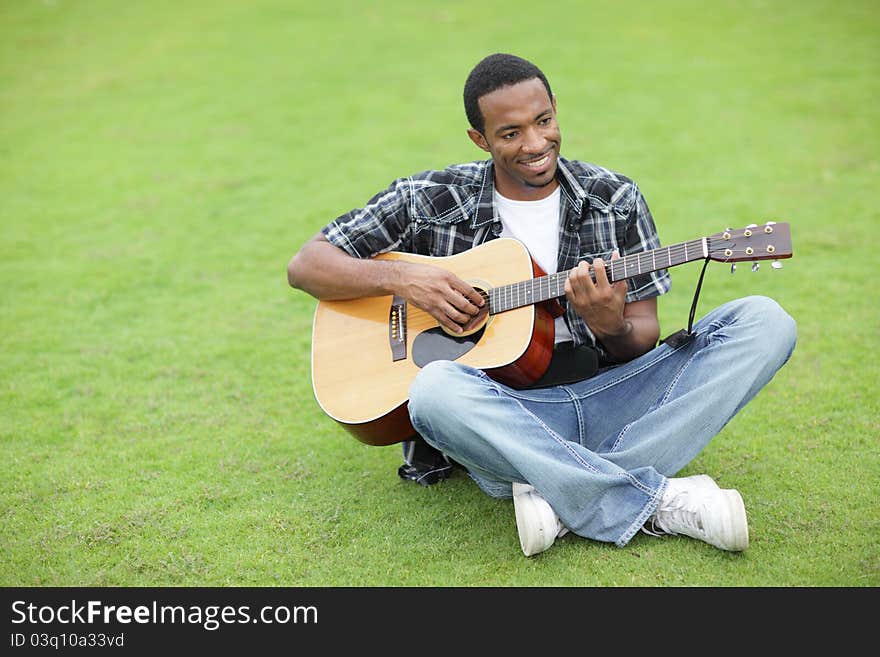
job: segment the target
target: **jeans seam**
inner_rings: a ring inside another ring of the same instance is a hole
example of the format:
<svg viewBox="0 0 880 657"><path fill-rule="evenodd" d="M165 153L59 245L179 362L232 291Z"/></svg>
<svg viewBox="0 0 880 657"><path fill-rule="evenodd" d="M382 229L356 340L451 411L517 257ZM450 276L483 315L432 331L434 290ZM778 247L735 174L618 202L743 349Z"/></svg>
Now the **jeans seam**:
<svg viewBox="0 0 880 657"><path fill-rule="evenodd" d="M539 397L534 397L523 393L523 391L511 388L509 392L505 391L512 397L516 399L530 402L551 404L568 403L572 399L547 399ZM564 388L564 386L557 386L560 388Z"/></svg>
<svg viewBox="0 0 880 657"><path fill-rule="evenodd" d="M693 361L700 352L701 351L697 351L686 361L673 378L666 390L658 406L659 407L666 403L671 395L673 389Z"/></svg>
<svg viewBox="0 0 880 657"><path fill-rule="evenodd" d="M656 509L668 484L668 478L662 485L653 491L651 498L633 522L615 543L616 547L624 547L644 525Z"/></svg>
<svg viewBox="0 0 880 657"><path fill-rule="evenodd" d="M578 442L582 447L586 436L585 423L581 407L575 394L568 386L563 386L559 387L568 394L570 402L571 403L576 415L578 423Z"/></svg>
<svg viewBox="0 0 880 657"><path fill-rule="evenodd" d="M627 423L620 432L618 436L613 444L608 451L612 453L616 452L620 446L628 430L632 425L634 423Z"/></svg>

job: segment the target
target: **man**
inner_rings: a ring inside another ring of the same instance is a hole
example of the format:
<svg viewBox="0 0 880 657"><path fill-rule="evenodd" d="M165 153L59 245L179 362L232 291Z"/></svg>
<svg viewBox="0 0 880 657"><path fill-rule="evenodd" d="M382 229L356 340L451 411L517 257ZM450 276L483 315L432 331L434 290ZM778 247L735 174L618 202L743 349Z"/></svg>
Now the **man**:
<svg viewBox="0 0 880 657"><path fill-rule="evenodd" d="M399 179L367 204L334 220L295 254L288 267L289 284L324 300L396 294L433 316L438 323L455 332L479 311L484 299L467 283L445 270L430 265L370 259L390 249L446 257L500 236L520 238L545 272L570 271L561 300L566 312L555 320L557 344L595 351L600 368L557 384L517 390L490 379L484 372L450 361L433 361L421 369L410 388L409 411L413 426L427 443L463 467L483 491L494 497L512 497L521 547L527 556L543 551L565 532L624 547L636 533L689 535L725 550L740 551L748 546L748 525L742 497L735 489L721 489L708 475L674 477L774 375L790 356L796 340L796 324L774 301L759 296L740 299L715 309L695 325L691 340L660 345L656 298L670 288L669 272L662 270L610 284L603 267L607 260L660 247L653 220L638 186L627 177L594 165L562 158L556 100L544 74L530 62L508 54L494 54L477 63L463 89L470 139L492 158Z"/></svg>

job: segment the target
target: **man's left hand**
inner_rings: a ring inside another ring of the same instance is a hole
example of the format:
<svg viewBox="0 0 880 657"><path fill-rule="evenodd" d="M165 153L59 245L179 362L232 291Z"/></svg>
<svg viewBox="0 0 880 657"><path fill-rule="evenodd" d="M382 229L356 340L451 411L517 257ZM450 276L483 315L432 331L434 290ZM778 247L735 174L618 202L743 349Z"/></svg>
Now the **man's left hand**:
<svg viewBox="0 0 880 657"><path fill-rule="evenodd" d="M594 258L592 265L583 261L571 271L565 285L565 290L569 303L573 304L576 311L586 322L597 338L621 335L628 331L628 325L624 317L624 313L627 284L625 280L610 283L605 268L605 262L600 258ZM620 257L616 249L611 258L612 262ZM592 270L595 280L591 275Z"/></svg>

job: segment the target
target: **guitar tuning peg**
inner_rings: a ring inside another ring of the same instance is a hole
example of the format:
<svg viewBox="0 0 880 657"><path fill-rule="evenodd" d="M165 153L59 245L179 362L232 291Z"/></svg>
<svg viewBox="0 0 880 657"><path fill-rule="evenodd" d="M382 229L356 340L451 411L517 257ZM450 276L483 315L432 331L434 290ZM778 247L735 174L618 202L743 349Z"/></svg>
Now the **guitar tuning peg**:
<svg viewBox="0 0 880 657"><path fill-rule="evenodd" d="M752 263L751 270L753 272L759 271L758 270L760 266L758 262L756 261Z"/></svg>
<svg viewBox="0 0 880 657"><path fill-rule="evenodd" d="M757 227L757 225L753 223L747 226L747 228L753 228Z"/></svg>
<svg viewBox="0 0 880 657"><path fill-rule="evenodd" d="M736 263L732 263L730 269L730 273L733 274L735 273L736 269Z"/></svg>
<svg viewBox="0 0 880 657"><path fill-rule="evenodd" d="M774 260L771 264L771 268L775 270L779 270L783 267L782 263L778 260Z"/></svg>
<svg viewBox="0 0 880 657"><path fill-rule="evenodd" d="M768 221L767 220L766 225L773 225L777 223L778 222L772 221Z"/></svg>

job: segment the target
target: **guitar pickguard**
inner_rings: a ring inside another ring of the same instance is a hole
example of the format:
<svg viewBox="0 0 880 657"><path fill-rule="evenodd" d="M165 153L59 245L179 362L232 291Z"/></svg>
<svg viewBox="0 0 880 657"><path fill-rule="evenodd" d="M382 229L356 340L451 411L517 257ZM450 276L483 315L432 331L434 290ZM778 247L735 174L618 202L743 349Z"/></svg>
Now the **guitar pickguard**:
<svg viewBox="0 0 880 657"><path fill-rule="evenodd" d="M438 326L427 330L417 335L412 344L412 360L420 368L435 360L456 360L474 348L485 331L485 326L476 332L467 336L461 337L452 336Z"/></svg>

